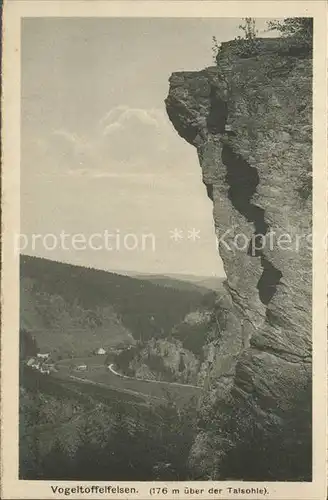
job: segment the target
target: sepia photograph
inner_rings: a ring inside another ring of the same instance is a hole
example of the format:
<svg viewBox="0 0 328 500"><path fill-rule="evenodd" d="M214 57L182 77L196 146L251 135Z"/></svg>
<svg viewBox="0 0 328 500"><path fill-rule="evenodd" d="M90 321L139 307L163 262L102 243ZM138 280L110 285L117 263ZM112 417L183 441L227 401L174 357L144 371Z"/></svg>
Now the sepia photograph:
<svg viewBox="0 0 328 500"><path fill-rule="evenodd" d="M18 447L17 481L47 481L49 498L80 498L97 493L105 481L107 498L138 498L138 482L154 482L148 493L163 498L261 498L274 493L271 483L301 483L310 487L314 479L314 468L313 377L314 290L313 285L313 127L314 17L237 17L238 9L232 17L145 16L25 16L20 19L20 67L19 226L13 231L12 252L17 265L19 310L17 314Z"/></svg>

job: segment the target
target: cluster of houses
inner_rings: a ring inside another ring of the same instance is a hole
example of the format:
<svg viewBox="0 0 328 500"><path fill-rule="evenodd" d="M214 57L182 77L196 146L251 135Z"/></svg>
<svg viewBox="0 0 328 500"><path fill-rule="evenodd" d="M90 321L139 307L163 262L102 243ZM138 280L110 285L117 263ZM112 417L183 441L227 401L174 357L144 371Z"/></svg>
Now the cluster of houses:
<svg viewBox="0 0 328 500"><path fill-rule="evenodd" d="M35 370L38 370L40 373L48 375L52 372L58 371L55 366L55 362L52 362L50 353L36 353L38 354L34 357L29 358L26 362L26 365ZM124 349L120 346L113 349L112 347L108 352L102 347L96 349L93 353L96 355L104 356L109 352L113 354L118 354ZM76 365L71 365L70 369L76 371L82 372L87 370L88 368L87 364L84 363ZM132 347L130 345L128 349Z"/></svg>
<svg viewBox="0 0 328 500"><path fill-rule="evenodd" d="M54 365L51 361L50 357L50 353L37 353L36 357L29 358L25 364L35 370L38 370L40 373L49 375L52 371L53 372L57 371Z"/></svg>
<svg viewBox="0 0 328 500"><path fill-rule="evenodd" d="M74 370L77 371L82 372L87 370L87 365L85 364L75 365ZM94 351L94 354L99 355L104 355L108 352L103 348L101 347Z"/></svg>

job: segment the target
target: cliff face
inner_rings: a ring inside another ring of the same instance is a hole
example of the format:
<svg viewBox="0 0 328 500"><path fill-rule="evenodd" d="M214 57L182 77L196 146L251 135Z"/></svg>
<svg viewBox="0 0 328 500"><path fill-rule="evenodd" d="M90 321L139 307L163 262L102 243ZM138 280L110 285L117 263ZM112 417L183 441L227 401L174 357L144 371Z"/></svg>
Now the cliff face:
<svg viewBox="0 0 328 500"><path fill-rule="evenodd" d="M296 464L298 444L309 450L311 426L311 316L312 312L311 235L312 214L311 199L312 139L312 62L310 54L285 49L280 40L259 40L254 48L246 54L241 54L232 41L224 45L217 58L217 65L198 72L181 72L172 74L166 105L169 118L180 136L196 147L206 189L213 202L213 217L226 276L226 294L217 303L217 335L207 347L207 359L204 364L204 396L200 411L200 429L191 457L201 476L217 478L226 470L231 477L259 479L253 469L247 474L246 462L252 461L252 453L230 468L226 466L240 442L244 447L250 427L260 433L258 444L249 445L260 463L259 449L279 430L288 429L289 447L275 451L289 456L268 466L260 473L262 479L311 479L311 461L310 451L299 469ZM262 449L263 456L269 453Z"/></svg>

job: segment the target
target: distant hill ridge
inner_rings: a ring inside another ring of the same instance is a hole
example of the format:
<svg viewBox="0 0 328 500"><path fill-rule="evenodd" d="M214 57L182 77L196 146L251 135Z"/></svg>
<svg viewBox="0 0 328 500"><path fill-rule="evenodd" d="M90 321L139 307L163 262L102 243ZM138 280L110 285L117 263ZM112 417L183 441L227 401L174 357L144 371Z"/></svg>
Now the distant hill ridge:
<svg viewBox="0 0 328 500"><path fill-rule="evenodd" d="M182 290L196 290L200 292L205 294L209 292L209 290L217 291L222 289L224 278L220 277L211 277L191 275L177 274L167 274L163 275L159 274L136 274L133 276L137 279L146 280L159 285L163 286L167 286L175 288Z"/></svg>

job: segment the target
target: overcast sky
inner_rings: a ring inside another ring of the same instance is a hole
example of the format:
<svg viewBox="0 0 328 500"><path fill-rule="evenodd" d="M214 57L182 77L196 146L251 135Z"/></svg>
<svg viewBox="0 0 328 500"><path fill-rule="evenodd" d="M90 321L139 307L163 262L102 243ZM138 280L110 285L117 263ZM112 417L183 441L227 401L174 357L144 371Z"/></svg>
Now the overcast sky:
<svg viewBox="0 0 328 500"><path fill-rule="evenodd" d="M199 70L212 64L212 35L220 41L232 39L239 34L240 19L127 19L39 18L23 20L22 29L22 100L21 231L31 240L31 234L83 234L87 237L94 233L103 234L105 230L122 238L128 233L133 233L140 243L142 233L154 234L155 245L138 246L135 250L117 249L117 238L111 250L74 249L67 239L64 250L59 243L54 250L47 250L39 239L34 250L27 248L25 253L108 270L128 270L158 273L184 273L202 275L223 275L222 263L217 251L212 218L212 207L201 181L201 173L195 149L178 136L166 116L164 101L168 91L168 79L173 71ZM170 236L174 228L181 229L183 238L175 242ZM256 21L262 37L266 19ZM194 227L200 237L193 241L189 232Z"/></svg>

